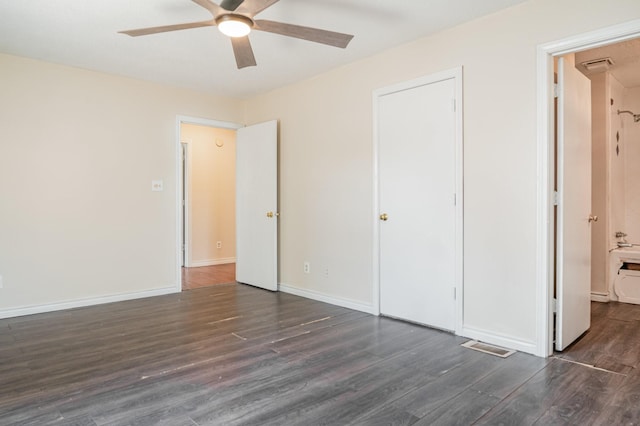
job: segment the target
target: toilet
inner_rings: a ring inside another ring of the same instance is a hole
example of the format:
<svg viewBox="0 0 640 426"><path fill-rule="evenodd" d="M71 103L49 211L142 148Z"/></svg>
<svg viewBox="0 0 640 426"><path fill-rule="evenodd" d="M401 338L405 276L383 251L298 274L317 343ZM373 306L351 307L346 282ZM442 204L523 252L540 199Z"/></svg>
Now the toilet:
<svg viewBox="0 0 640 426"><path fill-rule="evenodd" d="M616 248L610 252L610 299L625 303L640 304L640 247L633 246L633 247Z"/></svg>

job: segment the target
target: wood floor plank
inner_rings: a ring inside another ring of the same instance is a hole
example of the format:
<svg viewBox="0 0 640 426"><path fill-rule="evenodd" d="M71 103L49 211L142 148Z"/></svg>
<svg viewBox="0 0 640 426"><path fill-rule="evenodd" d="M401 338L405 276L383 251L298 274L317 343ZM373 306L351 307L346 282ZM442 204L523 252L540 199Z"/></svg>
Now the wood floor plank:
<svg viewBox="0 0 640 426"><path fill-rule="evenodd" d="M0 425L148 425L197 426L207 424L243 425L382 424L552 424L556 423L611 424L632 423L638 419L640 402L640 309L623 304L595 304L592 329L578 342L549 361L519 353L503 359L459 347L465 339L447 333L281 293L274 293L239 284L223 284L176 294L29 316L0 320ZM601 370L571 362L589 360Z"/></svg>
<svg viewBox="0 0 640 426"><path fill-rule="evenodd" d="M592 302L592 325L589 331L579 340L562 353L557 353L556 356L590 365L623 373L631 368L640 368L640 305L633 305L615 302L603 303Z"/></svg>
<svg viewBox="0 0 640 426"><path fill-rule="evenodd" d="M420 419L417 417L407 412L392 406L388 406L383 410L378 411L371 415L348 423L349 425L356 426L408 426L416 424Z"/></svg>
<svg viewBox="0 0 640 426"><path fill-rule="evenodd" d="M469 353L469 349L459 348L465 351L464 361L445 370L439 370L436 376L422 386L409 393L403 398L393 403L393 405L421 418L456 397L475 383L491 374L498 368L500 359L486 354ZM480 358L476 355L485 355Z"/></svg>
<svg viewBox="0 0 640 426"><path fill-rule="evenodd" d="M594 420L594 424L619 425L627 425L638 424L640 421L640 374L635 374L626 377L622 385L616 390L614 395L610 402Z"/></svg>
<svg viewBox="0 0 640 426"><path fill-rule="evenodd" d="M576 424L585 424L599 414L611 399L613 390L623 382L624 376L601 371L593 369L569 362L555 359L550 362L548 367L537 374L529 381L495 407L491 412L484 416L478 424L494 424L504 422L511 424L550 424L558 422Z"/></svg>
<svg viewBox="0 0 640 426"><path fill-rule="evenodd" d="M253 423L261 421L265 411L270 412L269 417L275 417L282 412L295 412L295 406L300 405L299 399L305 397L311 391L314 395L314 407L321 401L334 395L332 385L340 378L350 376L378 363L380 359L372 355L353 350L347 347L320 354L288 354L287 369L256 383L240 383L238 387L217 398L214 404L207 404L205 408L199 408L190 416L199 424L212 424ZM261 420L252 417L257 415Z"/></svg>
<svg viewBox="0 0 640 426"><path fill-rule="evenodd" d="M549 360L520 353L516 353L511 356L503 360L499 364L498 368L472 385L471 389L502 399L506 398L519 387L547 366Z"/></svg>
<svg viewBox="0 0 640 426"><path fill-rule="evenodd" d="M200 267L182 267L182 290L188 290L228 283L235 283L235 271L236 267L235 263L224 264Z"/></svg>
<svg viewBox="0 0 640 426"><path fill-rule="evenodd" d="M59 424L64 421L64 418L59 411L52 409L41 409L37 407L33 407L31 410L12 410L0 412L0 424L7 425L34 426L53 424Z"/></svg>
<svg viewBox="0 0 640 426"><path fill-rule="evenodd" d="M463 391L455 397L426 414L414 425L419 426L462 426L474 424L480 418L498 403L500 399L494 396L469 388Z"/></svg>

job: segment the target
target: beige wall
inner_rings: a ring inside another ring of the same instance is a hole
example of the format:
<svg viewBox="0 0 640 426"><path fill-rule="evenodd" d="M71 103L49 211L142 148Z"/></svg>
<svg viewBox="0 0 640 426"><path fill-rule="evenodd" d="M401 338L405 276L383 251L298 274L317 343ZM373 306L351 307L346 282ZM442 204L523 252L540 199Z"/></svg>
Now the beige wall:
<svg viewBox="0 0 640 426"><path fill-rule="evenodd" d="M609 292L608 274L609 266L609 249L616 247L615 231L626 231L626 188L627 184L626 159L629 155L617 110L623 107L625 89L619 81L609 72L591 75L592 87L592 126L593 132L592 155L592 212L599 216L599 221L592 224L592 259L591 266L592 292L598 296L606 296ZM620 141L615 137L620 131ZM619 156L615 151L619 147Z"/></svg>
<svg viewBox="0 0 640 426"><path fill-rule="evenodd" d="M625 217L627 237L628 241L635 244L640 244L640 130L640 123L635 123L632 116L628 114L621 115L626 152L625 159L625 182L626 208ZM640 114L640 87L627 88L624 93L623 110L630 110L637 114Z"/></svg>
<svg viewBox="0 0 640 426"><path fill-rule="evenodd" d="M624 88L620 82L612 76L609 77L610 97L614 100L614 104L609 108L610 118L610 145L609 150L610 160L610 214L609 247L612 248L616 246L617 239L615 237L616 231L622 231L628 233L626 223L625 215L626 209L626 196L625 159L627 155L627 148L628 144L621 126L621 117L617 114L617 110L622 108L624 101ZM619 147L619 155L616 154L616 141L618 132L620 134Z"/></svg>
<svg viewBox="0 0 640 426"><path fill-rule="evenodd" d="M373 225L372 91L381 87L462 65L464 69L464 155L465 159L464 326L520 343L522 347L534 348L536 336L536 196L537 192L536 121L536 47L541 44L640 17L640 3L636 0L600 1L558 0L534 0L340 68L301 83L289 86L253 99L248 103L247 122L281 119L281 247L280 280L288 285L334 297L372 304ZM328 279L320 273L303 274L302 263L305 259L322 266L311 270L321 272L324 265L331 271ZM418 188L399 188L409 196L416 196Z"/></svg>
<svg viewBox="0 0 640 426"><path fill-rule="evenodd" d="M235 145L236 131L182 123L181 137L188 145L190 175L188 179L189 185L189 194L188 199L190 204L189 227L189 252L188 266L202 266L235 262ZM222 245L221 249L216 246L218 240Z"/></svg>
<svg viewBox="0 0 640 426"><path fill-rule="evenodd" d="M0 273L3 277L4 288L0 289L0 312L29 306L44 305L177 287L176 200L176 116L181 115L206 117L235 122L243 122L243 106L241 102L145 82L0 54ZM164 180L164 192L151 192L151 180Z"/></svg>

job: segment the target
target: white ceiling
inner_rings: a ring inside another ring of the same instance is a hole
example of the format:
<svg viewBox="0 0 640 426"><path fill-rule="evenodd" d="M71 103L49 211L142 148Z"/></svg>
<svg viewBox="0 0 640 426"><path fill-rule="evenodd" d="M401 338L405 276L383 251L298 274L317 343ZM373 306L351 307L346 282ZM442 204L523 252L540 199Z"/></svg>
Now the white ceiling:
<svg viewBox="0 0 640 426"><path fill-rule="evenodd" d="M183 87L220 95L245 98L310 77L336 67L374 54L378 52L522 2L518 0L282 0L256 17L352 34L356 36L346 50L254 30L250 36L258 66L237 70L230 41L213 26L133 38L116 32L123 30L205 20L212 18L208 11L189 0L0 0L0 52Z"/></svg>

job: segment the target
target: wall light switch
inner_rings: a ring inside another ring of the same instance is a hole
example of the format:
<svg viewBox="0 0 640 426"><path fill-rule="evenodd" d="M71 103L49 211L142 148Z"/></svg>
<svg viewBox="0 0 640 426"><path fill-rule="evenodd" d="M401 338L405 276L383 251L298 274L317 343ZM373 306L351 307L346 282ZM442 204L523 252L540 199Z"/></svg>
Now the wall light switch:
<svg viewBox="0 0 640 426"><path fill-rule="evenodd" d="M163 181L161 180L153 180L152 183L152 191L163 191Z"/></svg>

